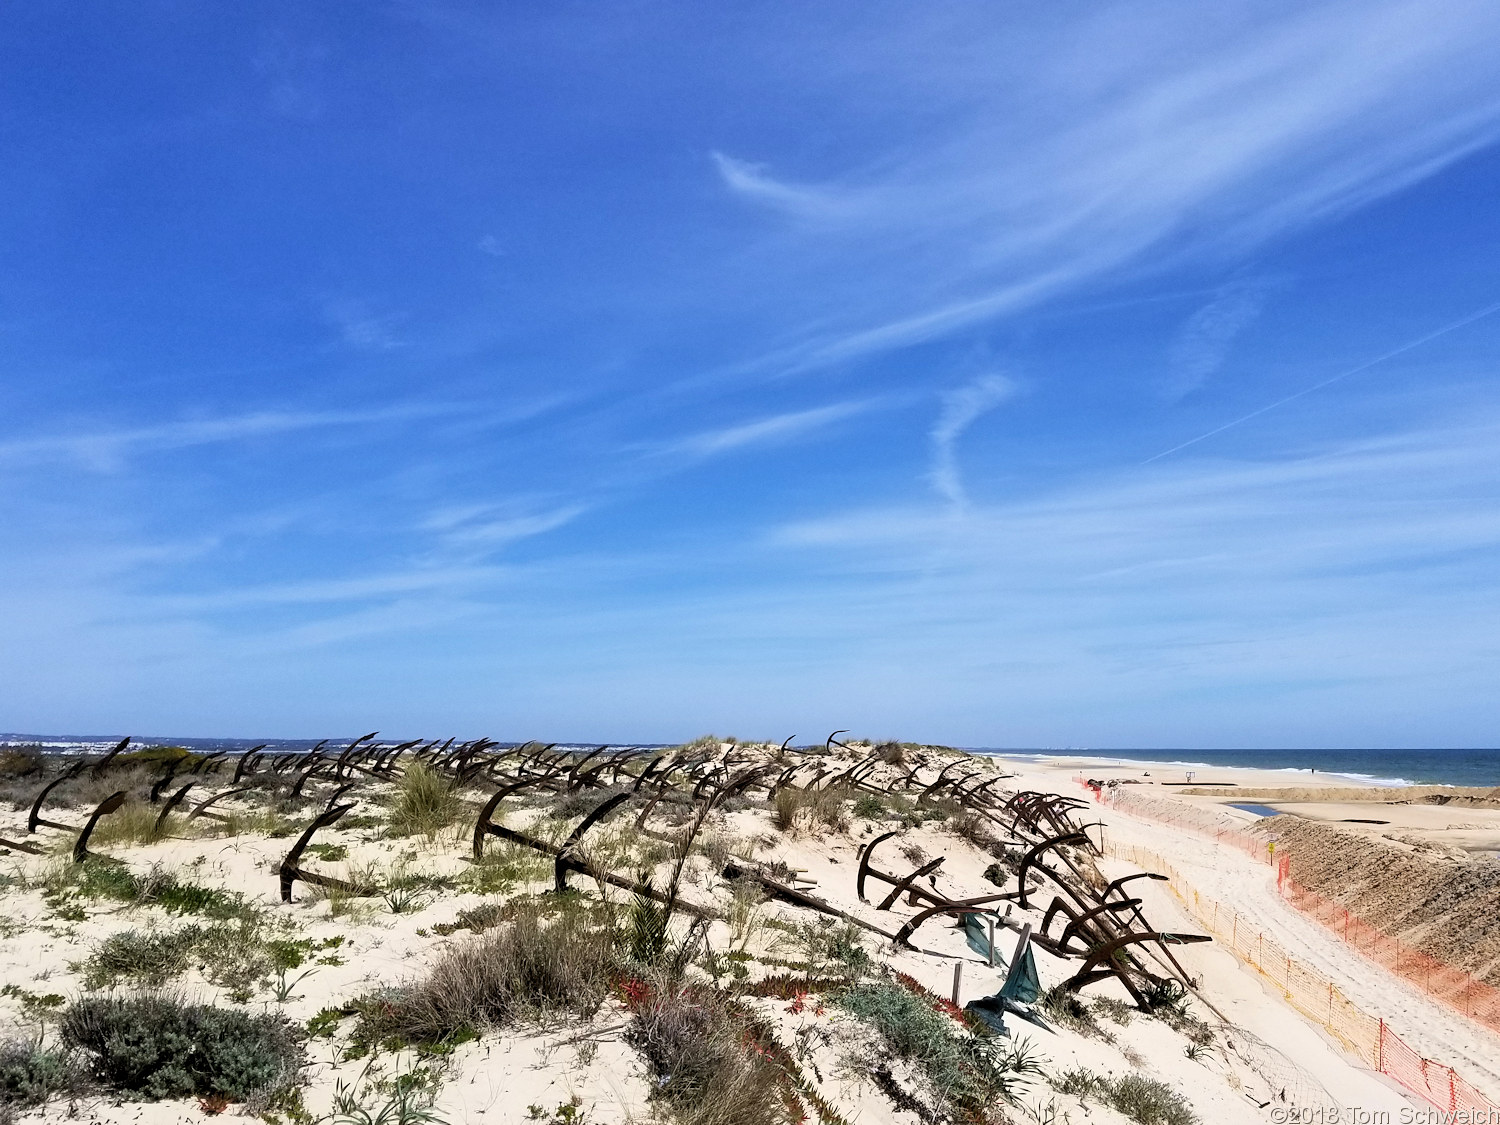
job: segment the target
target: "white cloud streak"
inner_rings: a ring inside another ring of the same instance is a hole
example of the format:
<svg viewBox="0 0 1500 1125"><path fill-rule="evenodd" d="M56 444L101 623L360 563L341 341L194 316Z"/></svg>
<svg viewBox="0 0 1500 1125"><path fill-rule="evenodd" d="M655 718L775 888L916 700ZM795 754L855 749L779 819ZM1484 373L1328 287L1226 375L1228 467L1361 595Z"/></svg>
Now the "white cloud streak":
<svg viewBox="0 0 1500 1125"><path fill-rule="evenodd" d="M711 157L720 176L727 187L742 197L784 213L806 219L843 219L855 217L860 209L859 202L848 195L831 189L792 184L772 177L763 165L749 162L715 151Z"/></svg>
<svg viewBox="0 0 1500 1125"><path fill-rule="evenodd" d="M1500 312L1500 302L1495 302L1386 352L1368 361L1321 380L1154 455L1142 463L1147 464L1166 458L1299 399L1371 369L1391 359L1415 350L1433 341Z"/></svg>
<svg viewBox="0 0 1500 1125"><path fill-rule="evenodd" d="M1016 388L1011 380L996 374L987 374L944 394L939 417L930 434L933 447L933 459L929 478L936 491L956 509L967 506L967 499L957 462L956 445L959 438L975 421L1013 395Z"/></svg>
<svg viewBox="0 0 1500 1125"><path fill-rule="evenodd" d="M695 458L706 458L730 453L754 446L768 445L794 440L873 409L877 404L873 399L837 403L805 410L782 413L727 427L698 433L665 446L665 451Z"/></svg>
<svg viewBox="0 0 1500 1125"><path fill-rule="evenodd" d="M425 419L472 416L474 408L452 403L408 403L370 409L318 411L262 410L211 418L181 420L144 426L89 430L36 437L0 440L0 466L8 462L22 467L38 463L70 462L101 472L118 471L131 456L211 445L273 438L310 431L406 423Z"/></svg>
<svg viewBox="0 0 1500 1125"><path fill-rule="evenodd" d="M1163 385L1164 394L1170 399L1179 399L1202 386L1224 363L1236 338L1259 317L1266 297L1266 286L1252 284L1234 284L1226 287L1209 302L1192 314L1180 328L1169 353L1170 371Z"/></svg>
<svg viewBox="0 0 1500 1125"><path fill-rule="evenodd" d="M747 373L804 371L936 338L1143 264L1157 270L1189 256L1237 250L1399 190L1500 136L1500 90L1488 45L1500 34L1500 9L1476 0L1436 8L1417 0L1339 3L1192 9L1161 3L1071 17L1065 29L949 4L947 22L927 12L910 27L891 22L834 51L820 41L816 60L841 59L827 83L845 85L851 105L877 87L917 124L835 167L820 182L793 186L774 180L759 166L720 157L719 174L734 193L798 214L847 216L835 229L797 223L761 246L756 277L778 270L798 280L781 286L803 300L816 293L800 338L736 369ZM922 49L898 53L891 44L915 39Z"/></svg>

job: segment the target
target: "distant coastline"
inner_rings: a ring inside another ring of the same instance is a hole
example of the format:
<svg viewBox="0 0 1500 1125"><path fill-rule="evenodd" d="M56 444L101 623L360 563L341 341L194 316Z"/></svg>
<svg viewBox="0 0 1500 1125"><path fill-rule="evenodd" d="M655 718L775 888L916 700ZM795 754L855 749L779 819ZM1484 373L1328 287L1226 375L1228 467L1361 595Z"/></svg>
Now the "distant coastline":
<svg viewBox="0 0 1500 1125"><path fill-rule="evenodd" d="M1229 767L1282 771L1295 775L1318 774L1380 785L1434 784L1460 786L1500 786L1500 749L1413 748L1389 749L1216 748L1012 747L954 747L970 753L1027 761L1081 759L1178 769ZM181 745L196 750L242 751L263 743L271 750L307 750L317 744L317 739L190 738L143 735L133 740L138 745L162 744ZM38 744L55 751L108 749L122 735L61 735L0 732L0 744ZM357 734L330 737L329 745L351 741ZM598 745L592 742L558 742L558 747ZM610 745L638 745L649 748L658 745L615 740Z"/></svg>

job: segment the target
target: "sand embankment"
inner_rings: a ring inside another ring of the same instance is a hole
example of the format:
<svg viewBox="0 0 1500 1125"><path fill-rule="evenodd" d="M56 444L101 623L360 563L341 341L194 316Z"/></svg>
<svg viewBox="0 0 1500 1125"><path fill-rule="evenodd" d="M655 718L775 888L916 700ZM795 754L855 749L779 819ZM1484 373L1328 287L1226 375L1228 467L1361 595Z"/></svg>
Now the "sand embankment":
<svg viewBox="0 0 1500 1125"><path fill-rule="evenodd" d="M1490 984L1500 986L1500 864L1494 859L1455 858L1379 836L1351 832L1289 814L1263 820L1256 828L1274 832L1290 854L1290 874L1302 887L1337 903L1374 928L1435 959L1461 969Z"/></svg>

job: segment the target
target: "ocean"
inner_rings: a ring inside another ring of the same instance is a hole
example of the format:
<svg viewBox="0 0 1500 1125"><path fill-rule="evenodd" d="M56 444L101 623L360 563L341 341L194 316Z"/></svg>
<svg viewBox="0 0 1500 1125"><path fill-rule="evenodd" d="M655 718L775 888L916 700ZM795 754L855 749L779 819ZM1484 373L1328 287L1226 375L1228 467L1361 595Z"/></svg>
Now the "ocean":
<svg viewBox="0 0 1500 1125"><path fill-rule="evenodd" d="M1039 749L974 748L972 752L1027 759L1067 757L1165 763L1190 768L1197 766L1227 766L1285 771L1289 773L1342 776L1385 785L1436 784L1476 787L1500 787L1500 749L1457 749L1453 748L1397 749L1345 748L1337 749L1305 749L1095 748Z"/></svg>
<svg viewBox="0 0 1500 1125"><path fill-rule="evenodd" d="M1197 766L1232 766L1284 771L1299 775L1315 769L1318 775L1339 775L1382 784L1440 784L1481 787L1500 787L1500 749L1380 749L1358 748L1334 749L1071 748L964 747L967 752L1026 760L1067 757L1165 763L1190 768ZM132 740L135 747L157 744L178 745L204 752L218 750L241 752L264 742L269 751L307 751L317 740L220 739L141 737ZM69 736L0 733L0 745L37 744L58 752L82 750L102 753L124 736ZM358 735L329 738L329 747L345 746ZM617 741L610 745L655 745ZM575 744L560 743L559 750Z"/></svg>

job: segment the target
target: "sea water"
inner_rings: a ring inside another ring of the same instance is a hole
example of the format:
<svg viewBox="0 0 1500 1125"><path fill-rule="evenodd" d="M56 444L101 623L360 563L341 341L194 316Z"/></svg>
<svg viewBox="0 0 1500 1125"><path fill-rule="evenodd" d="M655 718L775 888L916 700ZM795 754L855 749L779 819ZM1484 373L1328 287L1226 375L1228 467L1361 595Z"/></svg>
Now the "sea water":
<svg viewBox="0 0 1500 1125"><path fill-rule="evenodd" d="M1219 766L1283 771L1298 782L1329 775L1386 785L1433 784L1478 787L1500 787L1500 750L1435 748L1387 749L1350 748L1334 749L1310 749L1072 748L1065 750L975 748L972 752L1035 760L1069 757L1164 764L1184 769Z"/></svg>
<svg viewBox="0 0 1500 1125"><path fill-rule="evenodd" d="M1500 787L1500 749L1310 749L1074 748L1065 749L974 747L969 752L1035 761L1065 757L1159 763L1182 769L1210 766L1224 766L1284 771L1295 782L1333 774L1334 784L1339 776L1385 785L1434 784L1481 787ZM267 751L309 751L317 742L310 739L211 739L151 736L134 738L131 746L175 745L202 752L221 750L240 753L264 741ZM0 733L0 745L36 744L58 752L103 752L118 742L121 735L41 735ZM341 748L358 736L344 736L327 739L329 748ZM610 745L647 745L618 740ZM576 747L591 750L596 742ZM500 748L519 744L501 741ZM398 740L381 739L386 746ZM572 748L566 744L557 744L557 749Z"/></svg>

